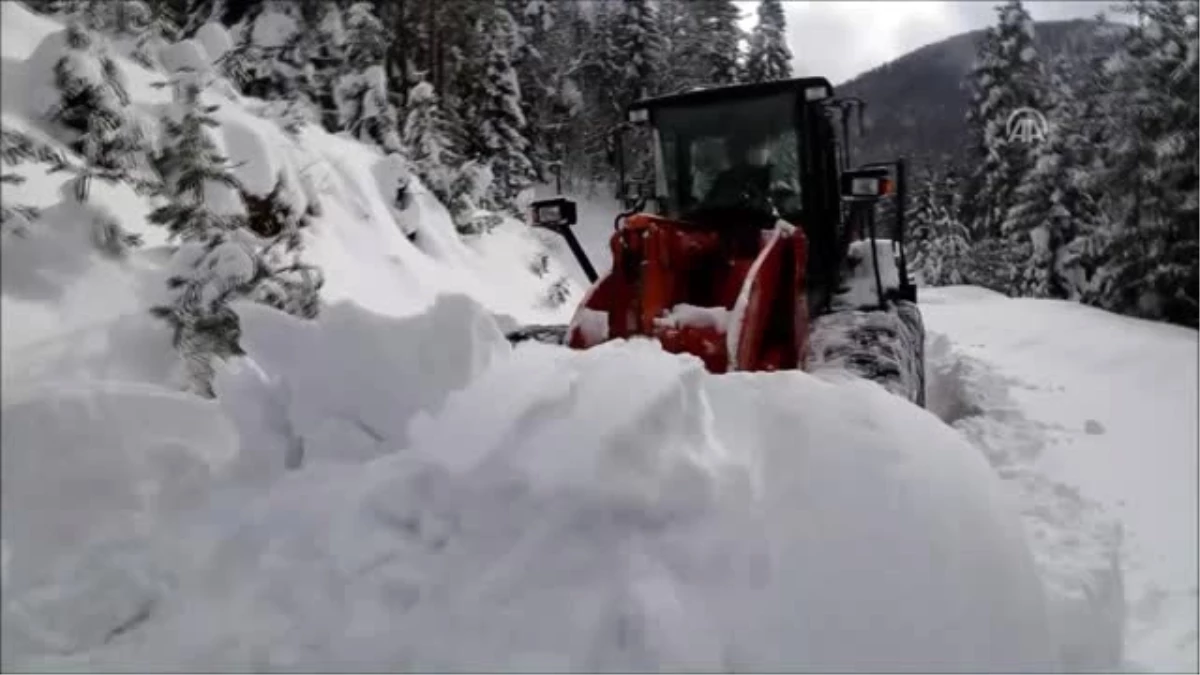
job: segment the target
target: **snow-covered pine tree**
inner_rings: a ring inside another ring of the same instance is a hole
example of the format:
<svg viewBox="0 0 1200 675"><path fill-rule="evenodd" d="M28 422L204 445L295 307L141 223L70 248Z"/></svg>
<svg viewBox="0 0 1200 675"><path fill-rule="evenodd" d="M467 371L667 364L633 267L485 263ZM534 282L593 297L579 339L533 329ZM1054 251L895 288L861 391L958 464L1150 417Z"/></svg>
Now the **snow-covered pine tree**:
<svg viewBox="0 0 1200 675"><path fill-rule="evenodd" d="M177 9L170 0L75 0L68 2L53 1L36 3L33 8L49 13L66 22L77 22L86 29L100 33L116 42L120 47L121 51L148 68L157 68L157 51L179 37Z"/></svg>
<svg viewBox="0 0 1200 675"><path fill-rule="evenodd" d="M1108 196L1100 188L1108 164L1109 138L1113 129L1114 112L1120 105L1114 96L1111 79L1105 70L1111 53L1105 50L1097 50L1084 60L1073 64L1068 81L1075 83L1075 94L1071 102L1070 114L1075 131L1074 137L1081 143L1074 151L1080 171L1079 178L1083 187L1097 199L1097 204L1107 211ZM1108 33L1112 28L1105 14L1096 17L1098 34Z"/></svg>
<svg viewBox="0 0 1200 675"><path fill-rule="evenodd" d="M691 89L707 81L707 77L702 77L704 48L702 43L703 39L699 19L684 0L659 0L658 13L662 32L664 36L666 53L664 73L660 79L665 93L674 93Z"/></svg>
<svg viewBox="0 0 1200 675"><path fill-rule="evenodd" d="M921 267L922 281L931 286L957 285L970 282L966 273L972 251L969 232L965 226L958 218L952 208L945 204L937 204L934 209L933 240Z"/></svg>
<svg viewBox="0 0 1200 675"><path fill-rule="evenodd" d="M345 26L346 34L345 67L334 87L334 96L341 128L365 142L376 144L386 152L399 152L402 147L397 113L391 102L388 90L388 80L384 64L387 48L387 32L369 2L356 2L346 11Z"/></svg>
<svg viewBox="0 0 1200 675"><path fill-rule="evenodd" d="M386 152L400 152L401 144L396 112L389 99L386 74L382 63L356 73L346 73L339 80L334 91L334 97L340 112L339 124L352 136L365 143L377 145Z"/></svg>
<svg viewBox="0 0 1200 675"><path fill-rule="evenodd" d="M60 1L40 2L43 10L57 18L79 23L89 30L94 30L110 37L126 38L138 35L138 31L148 22L150 10L141 0L75 0L73 1Z"/></svg>
<svg viewBox="0 0 1200 675"><path fill-rule="evenodd" d="M432 84L421 80L412 89L408 97L408 111L403 128L402 140L406 153L420 179L443 204L449 204L453 179L450 166L458 163L452 147L447 122L440 107Z"/></svg>
<svg viewBox="0 0 1200 675"><path fill-rule="evenodd" d="M0 205L0 243L10 237L23 237L27 235L34 223L41 215L41 209L30 205L16 203L5 200ZM0 172L0 184L19 185L25 182L25 178L19 174Z"/></svg>
<svg viewBox="0 0 1200 675"><path fill-rule="evenodd" d="M220 23L227 4L226 0L164 0L154 0L155 11L160 11L170 16L173 24L179 28L178 37L184 39L193 37L204 24L211 22Z"/></svg>
<svg viewBox="0 0 1200 675"><path fill-rule="evenodd" d="M612 75L615 86L610 96L614 106L613 117L616 125L625 124L624 111L636 101L660 93L662 86L660 80L665 66L666 46L661 25L650 0L623 0L621 11L614 16L612 46L619 58L613 60L617 69ZM645 180L652 176L653 164L652 142L648 134L642 133L640 138L627 137L626 148L625 169L629 178ZM644 130L630 130L630 135ZM615 126L609 132L615 131Z"/></svg>
<svg viewBox="0 0 1200 675"><path fill-rule="evenodd" d="M212 382L217 362L241 353L239 318L229 305L237 299L250 299L305 318L313 318L319 310L319 291L323 282L319 270L302 262L298 223L291 221L280 235L265 240L246 229L244 216L214 213L206 196L210 184L232 188L238 184L206 131L217 124L211 115L215 108L200 101L201 85L192 73L183 72L174 77L174 104L163 119L164 145L156 161L170 203L151 212L150 221L168 227L171 238L184 240L172 260L173 272L168 279L169 302L152 307L151 313L171 326L174 344L183 359L183 388L205 396L213 396Z"/></svg>
<svg viewBox="0 0 1200 675"><path fill-rule="evenodd" d="M173 11L169 3L159 0L148 3L147 8L148 14L146 24L139 32L131 57L140 64L150 69L159 67L159 54L161 50L182 37L182 31L179 21L179 16Z"/></svg>
<svg viewBox="0 0 1200 675"><path fill-rule="evenodd" d="M474 230L466 223L461 206L466 202L473 204L467 212L491 207L488 194L492 175L488 166L489 157L479 139L478 121L481 117L481 91L485 73L488 36L480 31L486 17L498 3L472 0L450 0L430 8L426 30L428 41L424 50L424 61L418 62L437 94L450 146L456 156L463 159L463 164L455 169L451 182L451 198L449 206L456 224L462 233ZM472 195L471 199L460 198L464 191ZM476 195L475 188L483 184L482 191Z"/></svg>
<svg viewBox="0 0 1200 675"><path fill-rule="evenodd" d="M740 12L732 0L693 0L685 5L693 13L699 30L698 39L691 45L700 49L699 61L701 84L715 86L734 84L738 82L741 71L741 53L740 44L743 38L743 32L739 26Z"/></svg>
<svg viewBox="0 0 1200 675"><path fill-rule="evenodd" d="M586 145L592 135L601 135L610 114L605 102L596 98L585 103L585 96L592 96L597 90L603 62L594 47L598 43L597 28L587 20L579 2L544 3L533 0L522 10L522 0L510 0L509 5L515 16L524 11L521 35L532 35L532 40L518 48L514 66L517 71L529 146L528 154L540 182L553 183L560 177L569 184L575 174L588 174L591 164L602 166L606 158L589 152ZM610 7L617 8L621 4L614 2Z"/></svg>
<svg viewBox="0 0 1200 675"><path fill-rule="evenodd" d="M577 35L583 60L579 75L582 97L584 101L577 157L581 162L585 180L597 183L611 182L616 173L616 158L611 133L622 120L620 89L625 61L619 54L616 45L618 26L625 8L624 2L603 5L605 10L582 24L583 32Z"/></svg>
<svg viewBox="0 0 1200 675"><path fill-rule="evenodd" d="M319 290L323 282L319 269L299 261L298 237L293 233L266 242L245 230L214 233L208 240L184 244L172 259L173 273L168 280L170 302L150 308L152 315L166 322L172 331L173 344L180 354L183 368L181 385L186 390L208 397L214 396L212 385L217 363L243 353L240 344L240 320L230 304L237 300L248 299L303 318L316 318L320 308Z"/></svg>
<svg viewBox="0 0 1200 675"><path fill-rule="evenodd" d="M570 79L562 85L564 109L563 122L574 119L574 127L561 135L570 147L573 173L582 173L587 181L598 184L614 184L619 162L613 133L625 123L625 108L638 99L672 90L680 83L676 74L684 71L667 60L667 42L663 32L668 22L656 12L657 3L646 0L623 0L606 4L574 37L575 47L568 58ZM649 148L648 143L626 143L625 169L632 172L649 157L628 156L631 148ZM683 8L675 7L680 18Z"/></svg>
<svg viewBox="0 0 1200 675"><path fill-rule="evenodd" d="M55 65L54 75L60 98L59 102L49 114L50 120L68 129L70 149L87 158L89 165L101 170L133 174L144 165L146 141L133 116L123 74L96 34L91 33L78 22L71 22L66 29L66 52Z"/></svg>
<svg viewBox="0 0 1200 675"><path fill-rule="evenodd" d="M87 29L99 32L114 38L127 38L135 36L148 23L150 11L147 5L140 0L85 0L79 3L67 4L67 14L70 18L83 24Z"/></svg>
<svg viewBox="0 0 1200 675"><path fill-rule="evenodd" d="M56 63L54 72L60 100L49 113L50 119L66 129L71 149L83 158L82 165L60 155L51 163L50 172L66 172L74 176L63 185L63 206L78 211L73 215L88 224L94 242L100 251L110 256L121 257L131 248L141 244L141 237L126 231L111 213L88 203L92 184L95 179L111 184L126 183L142 194L151 194L158 188L147 175L146 164L147 142L130 106L123 75L99 35L88 31L78 20L71 20L65 32L65 53Z"/></svg>
<svg viewBox="0 0 1200 675"><path fill-rule="evenodd" d="M23 133L0 128L0 159L5 165L16 166L30 161L51 164L59 164L65 161L55 150L45 143L36 141ZM41 216L41 209L6 199L0 202L0 239L5 239L10 236L21 237L27 234L36 220ZM17 173L0 171L0 184L18 185L25 182L25 177Z"/></svg>
<svg viewBox="0 0 1200 675"><path fill-rule="evenodd" d="M428 34L437 7L428 0L370 0L374 15L387 31L390 38L384 46L383 64L388 84L389 100L398 111L404 109L405 104L404 97L412 83L410 77L412 67L418 55L428 42L425 38Z"/></svg>
<svg viewBox="0 0 1200 675"><path fill-rule="evenodd" d="M535 118L527 120L534 137L533 159L543 182L571 184L574 176L581 172L584 163L579 158L586 130L584 125L589 111L584 102L584 93L581 84L588 54L579 47L585 42L581 36L583 24L578 6L569 2L555 7L555 25L545 33L542 43L542 62L549 71L540 90L534 94L542 99L541 108ZM526 90L522 84L523 97Z"/></svg>
<svg viewBox="0 0 1200 675"><path fill-rule="evenodd" d="M750 33L749 48L746 63L746 82L760 82L789 79L792 75L791 61L792 55L787 45L786 34L786 23L781 0L761 0L757 11L758 21Z"/></svg>
<svg viewBox="0 0 1200 675"><path fill-rule="evenodd" d="M294 47L296 51L294 58L303 70L301 81L306 97L311 100L319 111L322 126L329 132L341 131L339 112L334 94L335 83L343 70L346 59L347 33L343 20L343 10L335 0L318 0L302 13L304 27Z"/></svg>
<svg viewBox="0 0 1200 675"><path fill-rule="evenodd" d="M967 80L972 93L967 118L975 167L965 192L971 198L965 205L971 228L978 238L1003 236L1002 226L1012 205L1015 191L1034 162L1035 145L1017 138L1009 139L1007 128L1010 116L1025 107L1044 114L1048 110L1044 69L1034 43L1034 29L1032 19L1019 0L1011 0L998 8L998 24L988 29L980 45L976 63Z"/></svg>
<svg viewBox="0 0 1200 675"><path fill-rule="evenodd" d="M548 59L553 58L557 40L554 31L556 4L547 0L506 0L506 7L517 23L517 38L513 56L513 66L518 76L518 82L522 95L522 110L527 122L525 129L529 149L528 153L539 182L550 181L554 160L553 151L544 130L554 116L553 108L556 92L555 63Z"/></svg>
<svg viewBox="0 0 1200 675"><path fill-rule="evenodd" d="M1200 324L1200 186L1197 162L1200 151L1200 3L1192 0L1163 12L1165 24L1173 29L1166 43L1175 48L1164 47L1159 65L1170 72L1169 80L1178 96L1170 99L1165 117L1167 131L1156 144L1156 153L1161 166L1160 181L1173 189L1162 205L1167 225L1167 261L1156 276L1155 283L1163 297L1162 315L1170 321L1195 327Z"/></svg>
<svg viewBox="0 0 1200 675"><path fill-rule="evenodd" d="M333 90L335 77L341 68L346 37L342 24L341 9L334 0L300 0L281 7L270 0L254 24L254 37L269 55L273 82L280 95L273 99L281 102L269 107L270 115L277 118L292 134L305 123L318 123L332 131L337 129L337 113Z"/></svg>
<svg viewBox="0 0 1200 675"><path fill-rule="evenodd" d="M147 195L157 192L159 186L135 172L122 168L108 168L97 165L94 158L94 145L86 148L83 164L78 164L64 156L56 155L49 168L49 173L66 172L73 176L59 188L63 199L58 206L72 210L71 219L89 226L93 242L101 253L114 258L123 258L129 250L142 245L142 236L127 232L110 210L89 203L92 182L97 179L109 184L127 183L139 194Z"/></svg>
<svg viewBox="0 0 1200 675"><path fill-rule="evenodd" d="M635 101L656 94L661 89L658 79L662 74L666 55L665 50L666 46L660 23L650 0L624 0L622 9L614 23L613 46L622 57L617 65L621 66L618 77L620 83L618 91L622 110Z"/></svg>
<svg viewBox="0 0 1200 675"><path fill-rule="evenodd" d="M920 185L919 189L914 190L914 197L909 204L905 217L907 229L905 240L905 248L909 268L920 283L927 283L923 270L931 254L931 248L934 244L936 220L935 208L937 200L938 178L933 170L927 168L917 181Z"/></svg>
<svg viewBox="0 0 1200 675"><path fill-rule="evenodd" d="M296 134L303 125L322 123L317 80L309 57L312 45L321 37L314 15L327 0L306 0L300 3L289 0L256 0L250 6L233 32L238 36L232 49L218 60L220 69L244 94L267 101L260 114L274 120L290 133Z"/></svg>
<svg viewBox="0 0 1200 675"><path fill-rule="evenodd" d="M1111 220L1120 196L1103 187L1109 161L1110 136L1114 128L1113 113L1124 105L1114 94L1111 79L1105 71L1111 51L1094 49L1081 59L1067 52L1051 63L1055 78L1071 85L1068 92L1051 89L1050 94L1055 106L1051 117L1061 157L1054 160L1062 166L1065 177L1067 207L1071 213L1075 236L1056 252L1057 277L1061 282L1068 298L1099 305L1095 279L1111 227ZM1111 34L1112 26L1102 13L1097 18L1096 35Z"/></svg>
<svg viewBox="0 0 1200 675"><path fill-rule="evenodd" d="M238 191L241 186L231 172L227 158L221 154L209 133L219 125L212 115L219 106L204 104L201 100L202 82L195 72L184 70L171 77L173 104L161 118L162 134L161 148L152 161L162 181L163 192L170 201L151 212L148 218L152 223L166 227L171 239L179 239L185 242L210 240L216 233L235 230L245 225L243 217L214 212L207 197L210 183Z"/></svg>
<svg viewBox="0 0 1200 675"><path fill-rule="evenodd" d="M285 44L294 36L298 25L297 12L290 3L285 3L278 0L258 0L246 7L232 33L235 39L234 47L220 59L219 64L223 74L246 95L267 100L277 100L283 97L286 91L284 79L278 71L277 64Z"/></svg>
<svg viewBox="0 0 1200 675"><path fill-rule="evenodd" d="M1197 218L1197 136L1198 118L1196 58L1198 9L1195 2L1156 2L1137 0L1125 4L1121 9L1138 20L1105 72L1111 80L1116 104L1111 109L1107 170L1100 178L1100 189L1114 196L1114 224L1103 236L1102 265L1096 276L1095 301L1115 311L1197 326L1198 247Z"/></svg>
<svg viewBox="0 0 1200 675"><path fill-rule="evenodd" d="M1048 138L1037 145L1035 164L1025 176L1015 193L1003 227L1009 238L1030 245L1032 254L1024 263L1016 292L1024 296L1078 299L1091 275L1085 256L1078 255L1078 246L1073 248L1074 255L1067 256L1064 251L1077 237L1090 235L1100 224L1094 201L1086 190L1085 167L1081 166L1088 148L1086 129L1076 97L1062 73L1063 64L1059 63L1051 71L1048 116L1052 121Z"/></svg>
<svg viewBox="0 0 1200 675"><path fill-rule="evenodd" d="M450 199L447 205L458 233L466 235L477 235L487 233L499 225L501 219L492 212L485 210L489 202L492 183L494 179L493 173L488 165L474 160L467 160L455 172L450 188Z"/></svg>
<svg viewBox="0 0 1200 675"><path fill-rule="evenodd" d="M521 94L517 77L512 65L512 54L515 46L516 28L512 18L503 7L494 6L485 12L476 25L480 41L482 61L482 76L467 95L472 116L466 120L469 142L468 153L481 158L490 165L493 176L488 202L491 207L519 214L518 197L532 185L534 173L532 164L527 154L528 144L525 134L526 121L521 109Z"/></svg>
<svg viewBox="0 0 1200 675"><path fill-rule="evenodd" d="M344 53L345 67L352 71L363 71L375 65L385 64L388 60L389 48L394 41L394 32L386 22L383 10L370 2L359 1L352 2L345 8L343 23L346 36ZM389 79L389 87L412 84L398 79ZM407 14L397 14L397 21L406 20ZM407 9L407 3L401 3L399 9Z"/></svg>

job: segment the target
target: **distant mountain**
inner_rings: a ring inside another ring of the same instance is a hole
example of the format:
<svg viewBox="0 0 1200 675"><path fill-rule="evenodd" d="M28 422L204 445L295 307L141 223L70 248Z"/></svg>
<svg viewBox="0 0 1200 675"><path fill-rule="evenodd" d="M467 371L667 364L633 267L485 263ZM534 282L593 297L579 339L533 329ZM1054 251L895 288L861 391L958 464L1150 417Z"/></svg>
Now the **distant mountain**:
<svg viewBox="0 0 1200 675"><path fill-rule="evenodd" d="M836 87L839 96L858 96L866 101L865 124L866 138L857 137L852 119L853 159L855 164L907 156L915 165L961 159L967 140L965 118L970 97L963 81L974 63L977 45L984 35L983 29L962 34L922 47ZM1099 51L1111 52L1124 28L1118 24L1100 24L1092 19L1036 23L1036 39L1042 58L1048 62L1052 56L1065 55L1072 58L1084 58Z"/></svg>

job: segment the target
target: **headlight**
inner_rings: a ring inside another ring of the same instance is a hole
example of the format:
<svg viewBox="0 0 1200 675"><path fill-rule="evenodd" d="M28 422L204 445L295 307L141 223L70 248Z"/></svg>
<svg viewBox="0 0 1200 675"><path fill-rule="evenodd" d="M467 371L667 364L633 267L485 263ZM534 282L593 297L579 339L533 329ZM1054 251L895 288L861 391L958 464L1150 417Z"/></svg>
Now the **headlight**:
<svg viewBox="0 0 1200 675"><path fill-rule="evenodd" d="M851 194L855 196L875 196L879 194L879 179L871 177L863 177L861 178L854 178L851 183Z"/></svg>
<svg viewBox="0 0 1200 675"><path fill-rule="evenodd" d="M539 201L530 204L530 226L557 231L562 228L574 225L577 221L577 208L573 201L560 197L552 199Z"/></svg>
<svg viewBox="0 0 1200 675"><path fill-rule="evenodd" d="M819 86L807 87L804 91L805 100L809 102L822 100L828 98L830 94L828 87L821 85Z"/></svg>

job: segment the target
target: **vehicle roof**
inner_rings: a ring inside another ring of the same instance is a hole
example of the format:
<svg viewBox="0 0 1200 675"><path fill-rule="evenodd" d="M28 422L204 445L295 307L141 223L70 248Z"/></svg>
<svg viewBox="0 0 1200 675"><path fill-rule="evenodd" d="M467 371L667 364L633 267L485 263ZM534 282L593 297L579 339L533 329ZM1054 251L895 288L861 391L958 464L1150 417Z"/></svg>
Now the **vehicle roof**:
<svg viewBox="0 0 1200 675"><path fill-rule="evenodd" d="M825 77L807 77L758 83L724 86L700 89L639 100L630 106L629 110L655 108L671 106L699 104L714 102L763 97L791 91L800 92L809 87L818 86L826 86L832 97L834 89Z"/></svg>

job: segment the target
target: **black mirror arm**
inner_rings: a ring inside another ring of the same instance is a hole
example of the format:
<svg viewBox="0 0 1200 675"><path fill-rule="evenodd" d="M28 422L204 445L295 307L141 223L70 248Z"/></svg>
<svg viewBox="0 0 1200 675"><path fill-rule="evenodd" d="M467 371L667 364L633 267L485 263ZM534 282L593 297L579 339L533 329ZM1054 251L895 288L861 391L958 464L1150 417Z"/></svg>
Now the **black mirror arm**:
<svg viewBox="0 0 1200 675"><path fill-rule="evenodd" d="M569 248L579 264L585 275L590 283L595 283L598 279L598 275L573 231L571 226L561 225L552 228L552 230L564 238L567 243Z"/></svg>

